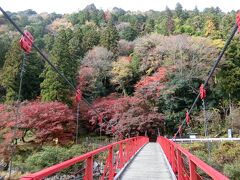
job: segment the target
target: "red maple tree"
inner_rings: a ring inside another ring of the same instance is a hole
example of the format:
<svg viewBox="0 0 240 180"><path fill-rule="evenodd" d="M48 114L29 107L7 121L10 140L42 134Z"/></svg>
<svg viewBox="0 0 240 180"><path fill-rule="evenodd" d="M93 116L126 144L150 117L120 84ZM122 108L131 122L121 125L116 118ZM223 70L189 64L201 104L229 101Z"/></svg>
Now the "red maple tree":
<svg viewBox="0 0 240 180"><path fill-rule="evenodd" d="M72 110L70 110L68 106L60 102L43 102L35 101L33 102L24 102L19 110L19 115L17 116L16 112L16 108L12 106L2 105L0 107L0 122L1 120L0 130L4 129L4 133L2 133L3 139L4 139L4 143L9 144L13 139L17 139L21 138L24 142L25 141L24 137L29 130L34 134L36 142L45 143L52 142L54 138L58 138L58 142L63 144L68 142L73 139L74 134L75 130L75 123L73 114ZM17 127L15 136L13 137L14 134L13 131L15 125Z"/></svg>
<svg viewBox="0 0 240 180"><path fill-rule="evenodd" d="M161 96L160 95L161 90L166 86L164 85L168 80L167 74L168 72L170 70L164 67L160 67L153 75L142 78L135 86L135 96L140 97L138 98L143 98L147 100L153 100Z"/></svg>
<svg viewBox="0 0 240 180"><path fill-rule="evenodd" d="M42 102L34 101L36 102L31 102L22 107L21 110L22 118L21 116L19 127L26 130L34 130L35 135L38 142L45 143L51 141L55 138L58 138L58 142L62 144L68 143L73 137L75 130L75 125L73 113L68 107L68 106L60 102Z"/></svg>
<svg viewBox="0 0 240 180"><path fill-rule="evenodd" d="M95 112L91 109L87 112L90 119L89 127L93 130L99 131L100 127L102 131L106 134L110 134L118 137L131 135L132 136L138 134L143 134L147 131L158 128L163 126L164 116L161 114L155 111L156 109L149 106L144 99L142 99L135 97L117 97L116 93L107 97L97 99L93 104L96 111L103 115L103 122L101 125L98 121L98 118Z"/></svg>

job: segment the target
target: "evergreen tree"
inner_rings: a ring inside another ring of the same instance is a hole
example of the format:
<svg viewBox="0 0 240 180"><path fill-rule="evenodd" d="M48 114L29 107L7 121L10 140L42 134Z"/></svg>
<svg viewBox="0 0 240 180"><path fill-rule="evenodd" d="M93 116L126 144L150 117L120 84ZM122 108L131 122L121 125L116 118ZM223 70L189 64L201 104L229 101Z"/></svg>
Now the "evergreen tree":
<svg viewBox="0 0 240 180"><path fill-rule="evenodd" d="M25 58L25 62L23 78L21 96L21 100L30 99L28 100L33 99L40 94L40 86L41 78L39 78L40 73L41 73L43 68L43 64L41 63L39 58L36 53L36 52L33 51L29 54L24 57L23 53L24 54L19 45L19 40L18 38L13 41L13 42L11 46L6 55L6 61L5 61L1 77L1 82L2 86L6 89L6 96L5 98L6 102L12 102L16 100L18 95L20 79L20 74L23 58Z"/></svg>
<svg viewBox="0 0 240 180"><path fill-rule="evenodd" d="M72 37L69 41L69 53L71 54L71 58L73 58L79 61L80 63L80 60L83 56L84 55L83 44L83 35L82 30L81 28L77 28L73 33L73 35Z"/></svg>
<svg viewBox="0 0 240 180"><path fill-rule="evenodd" d="M173 15L171 11L167 6L166 9L166 16L167 22L166 20L167 25L166 23L167 31L167 35L168 35L172 34L174 30L174 26Z"/></svg>
<svg viewBox="0 0 240 180"><path fill-rule="evenodd" d="M20 65L23 57L22 56L21 50L19 44L19 39L17 38L15 39L14 39L9 49L6 54L5 61L2 72L0 80L1 81L1 85L6 89L6 94L5 101L9 103L12 102L17 99L17 95L19 84L19 79Z"/></svg>
<svg viewBox="0 0 240 180"><path fill-rule="evenodd" d="M118 43L119 37L118 32L116 28L113 24L109 23L105 30L102 32L100 40L102 46L103 46L109 50L117 57L119 52L118 51Z"/></svg>
<svg viewBox="0 0 240 180"><path fill-rule="evenodd" d="M85 25L81 27L82 31L82 32L78 32L80 33L78 36L82 33L82 47L84 51L85 52L86 52L99 44L100 36L100 34L98 28L95 24L91 23L86 25Z"/></svg>
<svg viewBox="0 0 240 180"><path fill-rule="evenodd" d="M136 28L131 27L133 26L129 26L127 27L120 33L120 37L123 39L127 40L128 41L132 41L137 37L137 33L135 29Z"/></svg>
<svg viewBox="0 0 240 180"><path fill-rule="evenodd" d="M226 52L226 61L223 66L218 76L218 87L220 87L220 92L225 95L221 96L226 98L224 99L228 99L230 96L232 100L239 101L240 99L240 92L239 94L240 88L240 47L239 42L240 38L238 37L236 38L234 38L229 46L228 50Z"/></svg>
<svg viewBox="0 0 240 180"><path fill-rule="evenodd" d="M155 31L154 30L155 23L154 19L148 19L146 23L145 29L144 30L144 34L149 34Z"/></svg>
<svg viewBox="0 0 240 180"><path fill-rule="evenodd" d="M199 11L197 6L195 6L195 8L193 10L193 14L194 16L198 16L199 15Z"/></svg>
<svg viewBox="0 0 240 180"><path fill-rule="evenodd" d="M54 36L47 34L46 35L45 34L43 38L44 44L44 49L48 52L50 52L52 49L54 41Z"/></svg>
<svg viewBox="0 0 240 180"><path fill-rule="evenodd" d="M77 59L71 57L71 55L69 52L68 42L69 38L65 30L61 30L56 37L51 54L51 58L52 62L66 77L70 82L75 82ZM47 101L53 101L55 100L70 103L70 101L69 97L71 94L71 87L64 81L59 76L47 63L46 65L45 70L42 75L43 78L44 76L44 80L41 84L41 94L42 100Z"/></svg>
<svg viewBox="0 0 240 180"><path fill-rule="evenodd" d="M40 85L43 80L40 76L43 71L44 67L44 62L43 64L40 58L41 58L37 53L37 52L33 50L30 54L26 56L26 62L25 71L23 77L22 91L21 94L23 100L27 99L30 100L35 99L36 97L40 95Z"/></svg>
<svg viewBox="0 0 240 180"><path fill-rule="evenodd" d="M183 10L183 9L182 5L178 2L176 5L175 9L176 15L178 18L182 18Z"/></svg>
<svg viewBox="0 0 240 180"><path fill-rule="evenodd" d="M1 46L0 51L0 69L3 67L5 59L6 51L7 53L10 43L9 38L5 36L1 36L3 37L0 37L0 48Z"/></svg>

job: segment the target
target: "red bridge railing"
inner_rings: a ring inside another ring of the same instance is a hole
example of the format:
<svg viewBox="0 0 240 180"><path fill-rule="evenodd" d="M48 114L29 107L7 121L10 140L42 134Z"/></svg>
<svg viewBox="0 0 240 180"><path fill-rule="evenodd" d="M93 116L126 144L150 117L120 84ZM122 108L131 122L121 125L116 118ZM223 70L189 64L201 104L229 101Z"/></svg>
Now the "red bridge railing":
<svg viewBox="0 0 240 180"><path fill-rule="evenodd" d="M196 180L207 179L202 177L201 178L200 172L199 174L197 170L198 168L213 179L216 180L226 180L230 179L228 178L211 167L193 155L188 151L183 148L178 144L177 144L170 140L161 136L159 137L158 137L157 141L161 146L172 168L173 172L177 175L178 179L179 180Z"/></svg>
<svg viewBox="0 0 240 180"><path fill-rule="evenodd" d="M93 164L94 156L96 156L100 154L100 153L107 152L107 158L105 162L104 170L99 179L106 179L112 180L114 177L118 169L121 169L138 150L147 143L150 141L147 137L143 137L139 136L140 137L136 137L127 139L117 142L111 144L93 151L87 153L69 160L63 162L55 165L51 167L47 168L35 173L26 175L22 177L21 176L21 180L38 180L54 174L63 170L77 163L81 162L85 162L85 167L83 173L84 173L83 178L85 180L92 180L93 178ZM118 152L116 157L114 157L114 151L117 150Z"/></svg>

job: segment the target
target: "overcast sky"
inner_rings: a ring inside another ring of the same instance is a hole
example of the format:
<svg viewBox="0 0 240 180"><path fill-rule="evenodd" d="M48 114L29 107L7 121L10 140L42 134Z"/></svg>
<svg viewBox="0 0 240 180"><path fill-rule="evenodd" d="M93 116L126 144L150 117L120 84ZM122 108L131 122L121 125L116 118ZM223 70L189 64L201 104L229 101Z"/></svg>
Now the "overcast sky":
<svg viewBox="0 0 240 180"><path fill-rule="evenodd" d="M174 9L177 2L181 3L184 9L192 10L196 6L201 10L207 7L220 7L224 12L228 12L228 11L240 9L240 0L0 0L0 5L4 10L13 12L25 10L30 9L34 10L39 13L42 12L47 12L52 13L50 12L63 13L61 14L67 13L76 12L83 9L87 5L93 3L99 8L106 10L106 9L110 9L110 10L114 7L120 7L126 10L138 11L136 10L146 11L151 9L156 10L164 10L167 5L170 9Z"/></svg>

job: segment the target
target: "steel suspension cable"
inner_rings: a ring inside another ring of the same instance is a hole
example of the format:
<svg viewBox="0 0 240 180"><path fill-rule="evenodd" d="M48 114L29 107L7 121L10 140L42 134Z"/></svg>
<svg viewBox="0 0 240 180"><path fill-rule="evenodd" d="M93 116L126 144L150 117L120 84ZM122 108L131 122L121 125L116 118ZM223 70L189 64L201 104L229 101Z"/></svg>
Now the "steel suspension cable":
<svg viewBox="0 0 240 180"><path fill-rule="evenodd" d="M21 98L22 86L23 78L25 70L26 62L26 55L27 54L23 53L23 57L22 62L20 74L20 80L18 94L17 102L16 107L17 105L16 110L16 119L13 129L13 134L12 141L14 140L17 133L18 125L19 121L21 117L20 108L21 110ZM9 179L11 179L12 167L13 157L15 153L14 142L13 145L11 147L11 151L9 166Z"/></svg>
<svg viewBox="0 0 240 180"><path fill-rule="evenodd" d="M225 44L218 57L214 63L207 77L207 78L204 83L203 86L205 88L213 74L216 68L223 56L227 48L234 36L238 29L238 25L236 24L235 24L229 37L225 43ZM199 92L192 105L189 111L188 112L190 116L190 114L193 110L193 109L198 101L200 96L200 92ZM186 120L187 119L184 119L181 124L182 128L184 124L185 124ZM175 138L179 133L179 128L178 130L175 134Z"/></svg>

